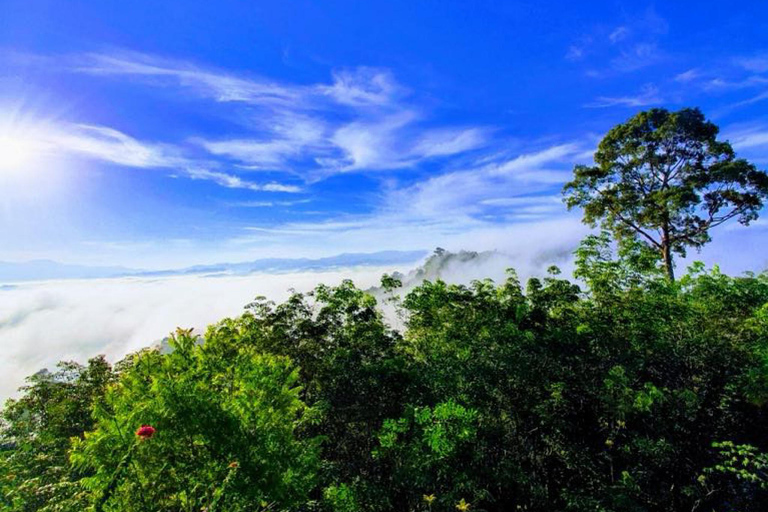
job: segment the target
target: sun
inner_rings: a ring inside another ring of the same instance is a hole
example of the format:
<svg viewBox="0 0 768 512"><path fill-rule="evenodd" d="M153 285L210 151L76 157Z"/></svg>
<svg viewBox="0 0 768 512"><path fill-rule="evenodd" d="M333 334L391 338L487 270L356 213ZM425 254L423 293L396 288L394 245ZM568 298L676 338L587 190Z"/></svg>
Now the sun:
<svg viewBox="0 0 768 512"><path fill-rule="evenodd" d="M32 118L17 116L8 116L0 119L0 178L24 178L33 176L41 166L46 152L46 124L41 122L35 122Z"/></svg>
<svg viewBox="0 0 768 512"><path fill-rule="evenodd" d="M0 173L9 174L14 174L23 172L28 169L34 162L36 158L36 150L34 141L4 134L0 134Z"/></svg>

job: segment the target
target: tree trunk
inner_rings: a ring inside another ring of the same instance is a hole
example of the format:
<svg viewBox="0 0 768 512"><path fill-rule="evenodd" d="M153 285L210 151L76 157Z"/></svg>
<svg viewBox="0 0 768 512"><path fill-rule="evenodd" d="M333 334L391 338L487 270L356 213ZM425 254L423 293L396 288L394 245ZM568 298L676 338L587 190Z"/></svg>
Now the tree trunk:
<svg viewBox="0 0 768 512"><path fill-rule="evenodd" d="M675 280L673 262L669 240L666 229L662 241L662 246L661 251L665 269L667 276L670 282L674 282Z"/></svg>
<svg viewBox="0 0 768 512"><path fill-rule="evenodd" d="M669 212L665 209L663 220L662 230L661 251L666 273L670 283L675 281L673 262L671 251L670 231ZM666 186L666 177L664 183Z"/></svg>

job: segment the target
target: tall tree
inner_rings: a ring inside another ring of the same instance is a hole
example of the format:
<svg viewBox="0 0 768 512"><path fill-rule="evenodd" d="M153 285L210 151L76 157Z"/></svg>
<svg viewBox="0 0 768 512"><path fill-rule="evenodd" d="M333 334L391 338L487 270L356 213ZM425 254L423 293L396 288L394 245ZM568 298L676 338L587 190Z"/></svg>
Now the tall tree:
<svg viewBox="0 0 768 512"><path fill-rule="evenodd" d="M768 194L768 175L744 159L737 158L729 142L717 140L719 129L697 109L685 108L674 113L664 109L653 109L639 113L627 121L612 128L600 143L594 156L595 166L577 165L574 170L574 179L563 187L567 208L580 207L584 210L584 222L594 227L599 224L610 231L619 241L634 238L641 240L657 251L669 278L674 281L673 253L685 256L687 247L700 248L711 240L710 229L734 218L745 225L756 219Z"/></svg>

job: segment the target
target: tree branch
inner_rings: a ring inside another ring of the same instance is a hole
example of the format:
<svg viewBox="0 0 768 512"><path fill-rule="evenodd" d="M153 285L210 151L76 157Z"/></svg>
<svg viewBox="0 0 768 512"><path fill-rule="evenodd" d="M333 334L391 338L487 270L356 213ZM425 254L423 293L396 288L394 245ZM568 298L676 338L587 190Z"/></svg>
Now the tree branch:
<svg viewBox="0 0 768 512"><path fill-rule="evenodd" d="M612 209L611 208L611 213L617 218L625 224L647 239L655 248L661 249L661 244L654 239L647 233L639 227L629 220L625 218L619 213Z"/></svg>

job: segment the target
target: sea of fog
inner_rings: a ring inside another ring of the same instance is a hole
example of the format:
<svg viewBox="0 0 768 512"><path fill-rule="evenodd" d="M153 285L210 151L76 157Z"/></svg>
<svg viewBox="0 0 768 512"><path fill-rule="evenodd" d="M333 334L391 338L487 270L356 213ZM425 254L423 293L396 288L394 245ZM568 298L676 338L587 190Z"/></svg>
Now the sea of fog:
<svg viewBox="0 0 768 512"><path fill-rule="evenodd" d="M207 325L228 316L237 316L256 295L264 295L277 302L289 297L291 287L298 291L308 291L319 283L336 284L345 278L353 279L358 286L367 287L377 285L383 272L392 272L391 268L368 268L346 270L216 277L190 276L155 278L116 278L27 282L4 286L0 291L0 339L3 355L0 359L0 401L14 395L26 376L45 368L52 369L59 360L85 361L98 354L105 354L112 362L133 351L156 343L178 327L193 327L201 331Z"/></svg>

